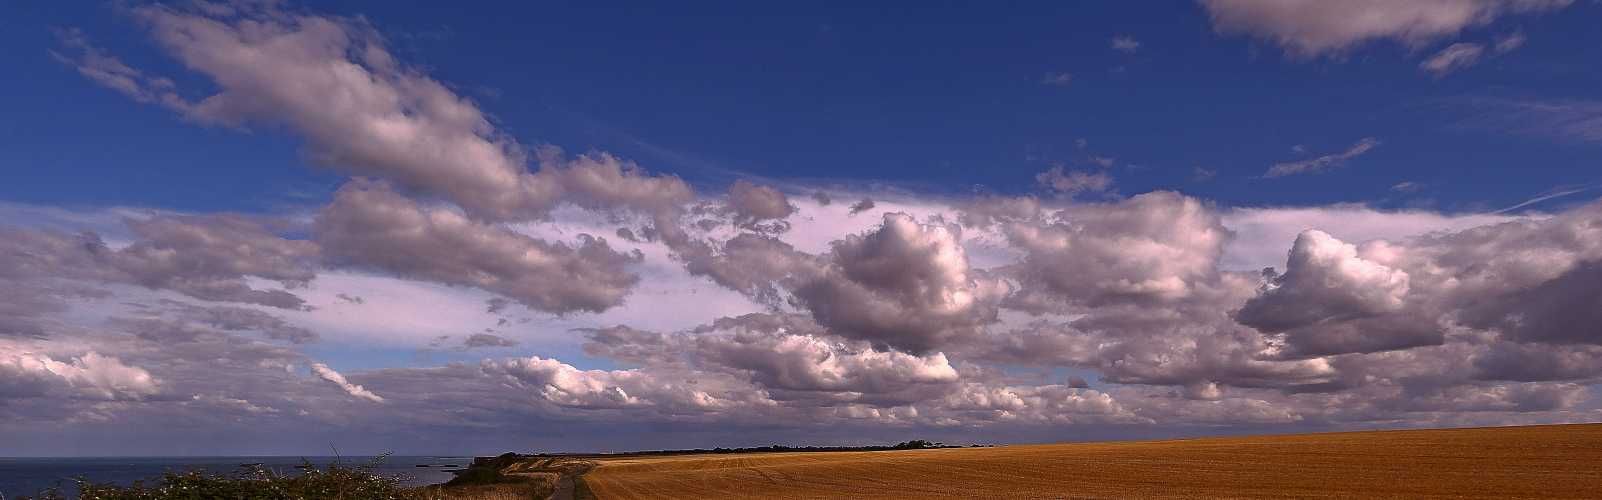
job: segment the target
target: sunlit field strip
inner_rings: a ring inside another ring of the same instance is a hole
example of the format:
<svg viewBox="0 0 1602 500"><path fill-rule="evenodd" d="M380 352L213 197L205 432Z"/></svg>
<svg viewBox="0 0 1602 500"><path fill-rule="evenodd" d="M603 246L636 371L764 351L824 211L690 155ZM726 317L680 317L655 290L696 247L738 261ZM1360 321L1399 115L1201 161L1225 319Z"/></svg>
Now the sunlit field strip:
<svg viewBox="0 0 1602 500"><path fill-rule="evenodd" d="M761 498L765 499L1090 498L1602 498L1602 424L1344 433L1115 443L1096 443L878 452L791 453L620 458L605 460L585 476L600 500Z"/></svg>

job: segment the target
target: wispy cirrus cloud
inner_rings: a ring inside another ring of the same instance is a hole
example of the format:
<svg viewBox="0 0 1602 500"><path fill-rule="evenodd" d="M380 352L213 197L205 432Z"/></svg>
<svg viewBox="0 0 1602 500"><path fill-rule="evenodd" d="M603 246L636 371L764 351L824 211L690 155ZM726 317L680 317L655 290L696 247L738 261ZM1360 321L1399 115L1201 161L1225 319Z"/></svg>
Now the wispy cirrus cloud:
<svg viewBox="0 0 1602 500"><path fill-rule="evenodd" d="M1487 55L1487 47L1481 44L1464 42L1451 44L1420 63L1420 70L1432 73L1438 77L1457 69L1476 65L1483 61L1483 56ZM1490 54L1501 54L1514 50L1523 45L1527 38L1520 32L1515 32L1506 36L1497 38L1490 48Z"/></svg>
<svg viewBox="0 0 1602 500"><path fill-rule="evenodd" d="M1274 178L1297 174L1317 174L1326 172L1346 166L1347 161L1370 150L1374 147L1383 143L1379 140L1374 138L1365 138L1360 140L1345 152L1297 162L1282 163L1274 165L1262 175L1266 178Z"/></svg>
<svg viewBox="0 0 1602 500"><path fill-rule="evenodd" d="M1457 43L1449 46L1419 64L1421 70L1431 72L1438 76L1459 68L1472 66L1478 63L1481 55L1484 51L1484 47L1478 44L1470 43Z"/></svg>
<svg viewBox="0 0 1602 500"><path fill-rule="evenodd" d="M1602 145L1602 100L1567 98L1554 99L1502 94L1475 94L1461 97L1448 102L1464 112L1465 116L1451 126L1459 129L1522 136L1537 140L1567 144Z"/></svg>

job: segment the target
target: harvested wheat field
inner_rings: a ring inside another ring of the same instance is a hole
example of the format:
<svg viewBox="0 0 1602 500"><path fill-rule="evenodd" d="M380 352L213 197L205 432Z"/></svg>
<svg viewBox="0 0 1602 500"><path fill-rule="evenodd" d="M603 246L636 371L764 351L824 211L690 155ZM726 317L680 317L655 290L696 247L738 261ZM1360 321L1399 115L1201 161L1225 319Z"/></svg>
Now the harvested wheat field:
<svg viewBox="0 0 1602 500"><path fill-rule="evenodd" d="M738 454L607 458L583 477L600 500L665 499L891 499L980 498L1033 499L1176 498L1602 498L1602 424L1366 432L1109 443L1096 443L870 452Z"/></svg>

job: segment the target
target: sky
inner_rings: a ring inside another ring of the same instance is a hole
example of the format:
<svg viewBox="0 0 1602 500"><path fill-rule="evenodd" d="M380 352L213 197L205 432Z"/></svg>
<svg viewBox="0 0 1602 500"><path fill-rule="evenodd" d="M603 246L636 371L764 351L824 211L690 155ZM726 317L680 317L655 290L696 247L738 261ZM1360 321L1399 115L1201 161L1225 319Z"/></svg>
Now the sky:
<svg viewBox="0 0 1602 500"><path fill-rule="evenodd" d="M870 4L855 2L478 2L467 8L391 0L8 2L0 10L0 304L0 456L327 454L481 454L781 445L887 444L916 438L951 443L1013 444L1327 431L1602 421L1602 173L1602 67L1594 28L1602 5L1564 0L1244 0Z"/></svg>

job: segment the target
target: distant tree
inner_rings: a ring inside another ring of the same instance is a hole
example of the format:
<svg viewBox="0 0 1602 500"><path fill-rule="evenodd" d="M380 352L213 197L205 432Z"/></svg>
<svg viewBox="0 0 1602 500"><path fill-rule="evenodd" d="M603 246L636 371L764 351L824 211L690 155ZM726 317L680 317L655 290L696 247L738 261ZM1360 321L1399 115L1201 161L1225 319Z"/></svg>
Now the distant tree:
<svg viewBox="0 0 1602 500"><path fill-rule="evenodd" d="M935 447L934 443L923 440L912 440L910 441L902 442L892 447L892 449L900 450L921 449Z"/></svg>

